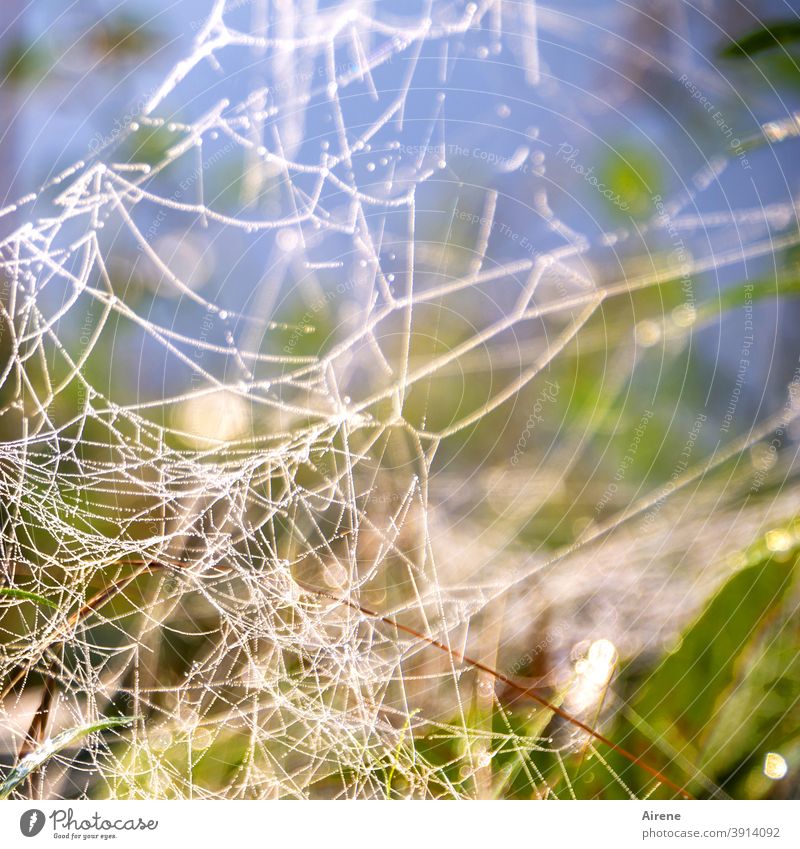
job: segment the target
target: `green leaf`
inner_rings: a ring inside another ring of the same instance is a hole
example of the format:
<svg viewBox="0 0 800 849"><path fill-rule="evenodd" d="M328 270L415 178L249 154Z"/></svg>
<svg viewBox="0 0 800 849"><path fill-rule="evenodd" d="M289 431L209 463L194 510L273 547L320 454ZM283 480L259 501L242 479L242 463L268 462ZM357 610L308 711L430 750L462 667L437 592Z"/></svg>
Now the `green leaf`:
<svg viewBox="0 0 800 849"><path fill-rule="evenodd" d="M770 615L781 603L793 577L796 553L785 562L778 562L764 549L763 554L729 579L715 595L701 615L685 633L677 649L670 653L642 683L638 690L639 696L633 703L634 710L657 734L662 735L673 746L697 753L714 724L718 708L724 702L738 682L748 674L753 653L750 649L757 643Z"/></svg>
<svg viewBox="0 0 800 849"><path fill-rule="evenodd" d="M49 607L53 609L58 609L58 605L50 599L35 593L28 591L12 587L0 587L0 596L30 601L43 606Z"/></svg>
<svg viewBox="0 0 800 849"><path fill-rule="evenodd" d="M72 743L88 735L111 728L127 725L135 721L137 717L127 716L106 718L96 722L79 726L66 730L44 742L41 746L22 759L10 772L0 787L0 800L5 799L23 782L49 759Z"/></svg>

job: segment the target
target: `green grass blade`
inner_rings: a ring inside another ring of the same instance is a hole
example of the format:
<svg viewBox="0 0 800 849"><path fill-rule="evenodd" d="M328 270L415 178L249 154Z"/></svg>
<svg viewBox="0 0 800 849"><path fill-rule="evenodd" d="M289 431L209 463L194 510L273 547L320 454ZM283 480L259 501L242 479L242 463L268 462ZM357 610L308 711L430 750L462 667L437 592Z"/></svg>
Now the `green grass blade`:
<svg viewBox="0 0 800 849"><path fill-rule="evenodd" d="M0 786L0 800L6 799L12 792L34 772L53 756L74 742L90 734L112 728L130 724L135 721L137 717L127 716L106 718L93 723L78 726L66 730L44 742L41 746L22 759L12 770Z"/></svg>
<svg viewBox="0 0 800 849"><path fill-rule="evenodd" d="M6 597L30 601L43 606L49 607L56 610L59 606L51 600L38 594L28 591L12 587L0 587L0 597Z"/></svg>

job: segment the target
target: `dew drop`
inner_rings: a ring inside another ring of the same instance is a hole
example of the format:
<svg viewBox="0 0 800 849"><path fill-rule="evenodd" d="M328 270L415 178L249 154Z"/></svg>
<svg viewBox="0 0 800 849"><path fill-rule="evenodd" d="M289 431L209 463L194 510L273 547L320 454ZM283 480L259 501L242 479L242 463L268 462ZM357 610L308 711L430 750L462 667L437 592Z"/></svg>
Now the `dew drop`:
<svg viewBox="0 0 800 849"><path fill-rule="evenodd" d="M300 237L296 229L289 228L282 228L277 232L276 240L278 247L283 251L288 253L294 250L298 245Z"/></svg>

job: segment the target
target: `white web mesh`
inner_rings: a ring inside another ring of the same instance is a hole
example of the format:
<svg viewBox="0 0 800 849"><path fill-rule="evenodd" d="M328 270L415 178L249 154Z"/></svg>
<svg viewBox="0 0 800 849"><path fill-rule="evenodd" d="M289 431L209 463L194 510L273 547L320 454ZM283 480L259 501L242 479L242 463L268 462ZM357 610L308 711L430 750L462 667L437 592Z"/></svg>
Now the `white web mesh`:
<svg viewBox="0 0 800 849"><path fill-rule="evenodd" d="M635 227L579 233L556 213L546 167L559 148L534 130L482 148L479 128L463 143L467 119L448 122L449 100L468 97L453 80L460 55L520 62L527 98L547 97L552 81L538 66L538 28L567 33L559 15L503 2L409 4L388 14L379 3L282 5L277 22L259 19L259 4L216 3L193 46L121 137L5 212L29 220L2 240L2 416L9 438L0 445L3 568L6 584L50 599L54 608L3 599L4 723L17 744L48 680L57 724L74 725L120 710L138 718L110 747L96 742L47 766L48 793L160 796L480 796L494 756L513 751L532 794L570 797L571 782L539 771L537 754L575 750L575 738L542 725L538 736L520 736L497 680L460 659L463 652L511 675L534 639L528 623L555 612L547 648L568 668L570 647L606 628L618 649L631 652L675 635L670 613L677 597L694 610L720 576L691 547L702 518L687 519L685 539L671 542L685 568L673 574L664 547L672 524L697 498L695 485L797 414L784 400L752 429L692 458L670 482L652 482L622 503L605 506L561 545L530 546L519 536L532 514L588 460L586 431L559 429L561 442L541 445L528 415L537 403L553 416L569 390L555 381L552 365L581 351L604 352L603 387L623 397L655 323L602 324L608 300L683 285L683 304L665 333L683 344L708 314L694 281L707 273L713 292L726 271L798 243L792 200L764 201L762 208L698 210L697 197L736 165L736 154L718 157ZM636 622L636 594L625 595L615 630L587 600L606 581L631 589L641 565L675 584L667 613ZM746 544L773 503L741 523L734 508L719 511L720 547ZM579 675L564 705L589 724L599 696ZM519 175L532 178L516 231L498 214ZM784 120L745 141L749 148L795 136L796 124ZM479 96L505 111L513 94L488 87ZM471 439L486 457L476 469L459 458ZM223 744L236 755L223 767L214 753ZM474 519L472 507L488 500L491 517ZM499 434L520 434L511 457ZM628 785L608 766L610 782Z"/></svg>

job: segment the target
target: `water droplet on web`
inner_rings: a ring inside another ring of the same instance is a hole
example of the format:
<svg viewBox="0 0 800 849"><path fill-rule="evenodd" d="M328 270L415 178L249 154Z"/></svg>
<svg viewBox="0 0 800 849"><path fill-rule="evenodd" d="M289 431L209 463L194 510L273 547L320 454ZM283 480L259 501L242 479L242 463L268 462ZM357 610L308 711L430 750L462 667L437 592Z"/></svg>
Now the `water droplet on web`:
<svg viewBox="0 0 800 849"><path fill-rule="evenodd" d="M172 735L167 729L153 729L148 736L148 741L152 750L155 752L165 752L172 744Z"/></svg>
<svg viewBox="0 0 800 849"><path fill-rule="evenodd" d="M191 736L192 748L203 750L209 748L213 742L214 737L211 731L207 728L195 728Z"/></svg>

